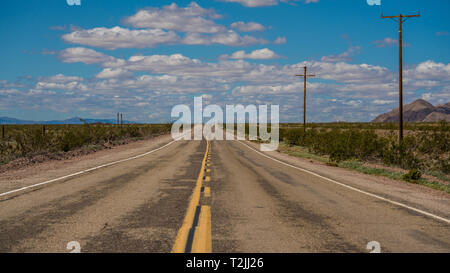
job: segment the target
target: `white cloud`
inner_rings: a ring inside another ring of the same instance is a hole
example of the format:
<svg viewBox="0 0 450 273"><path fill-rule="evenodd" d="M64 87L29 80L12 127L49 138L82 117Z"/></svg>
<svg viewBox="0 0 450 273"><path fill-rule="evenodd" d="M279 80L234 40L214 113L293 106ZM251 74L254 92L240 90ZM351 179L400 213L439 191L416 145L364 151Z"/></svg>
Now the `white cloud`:
<svg viewBox="0 0 450 273"><path fill-rule="evenodd" d="M5 95L20 94L20 92L16 89L1 89L0 87L0 95Z"/></svg>
<svg viewBox="0 0 450 273"><path fill-rule="evenodd" d="M422 99L426 100L430 100L432 97L432 93L423 93L422 95Z"/></svg>
<svg viewBox="0 0 450 273"><path fill-rule="evenodd" d="M290 70L297 72L301 67L308 66L310 72L316 74L318 78L337 81L347 83L357 83L361 84L374 83L389 83L393 81L395 75L385 67L377 66L366 64L351 64L343 62L334 63L326 62L309 61L289 66Z"/></svg>
<svg viewBox="0 0 450 273"><path fill-rule="evenodd" d="M180 37L173 31L165 31L161 29L153 29L131 30L126 28L118 27L108 28L101 27L88 30L80 30L61 36L66 42L104 48L113 50L119 48L146 48L153 47L160 44L173 44L180 41Z"/></svg>
<svg viewBox="0 0 450 273"><path fill-rule="evenodd" d="M124 69L120 68L106 68L96 75L96 77L100 79L116 78L124 78L132 76L132 73Z"/></svg>
<svg viewBox="0 0 450 273"><path fill-rule="evenodd" d="M286 37L277 37L277 39L272 43L277 44L285 44L287 41Z"/></svg>
<svg viewBox="0 0 450 273"><path fill-rule="evenodd" d="M137 13L123 20L123 23L139 29L130 29L117 26L112 28L100 27L89 29L75 29L70 33L61 36L66 42L88 46L97 47L113 50L120 48L151 48L162 44L211 45L244 46L261 43L260 44L268 43L266 40L247 35L241 36L233 30L221 25L215 23L213 19L222 18L212 9L204 9L194 2L185 7L178 7L176 3L160 8L151 8L139 10ZM263 25L252 22L248 23L240 22L235 22L231 26L244 32L265 30Z"/></svg>
<svg viewBox="0 0 450 273"><path fill-rule="evenodd" d="M228 2L234 2L242 4L243 6L250 7L258 7L269 6L273 6L278 4L278 1L276 0L223 0L221 1Z"/></svg>
<svg viewBox="0 0 450 273"><path fill-rule="evenodd" d="M50 77L41 77L37 83L35 88L38 90L79 90L83 91L87 90L87 86L82 83L83 78L75 76L67 76L62 74L58 74Z"/></svg>
<svg viewBox="0 0 450 273"><path fill-rule="evenodd" d="M212 35L204 35L197 33L187 33L183 40L183 44L194 45L209 45L218 44L232 46L245 46L255 44L263 44L268 42L263 39L259 39L251 36L245 35L246 36L241 36L232 30L227 30L229 31L214 34Z"/></svg>
<svg viewBox="0 0 450 273"><path fill-rule="evenodd" d="M161 9L157 8L144 9L139 11L134 15L124 19L125 24L138 28L150 28L163 29L186 32L215 33L225 31L226 27L217 24L210 20L204 18L204 16L211 18L220 18L220 15L216 14L213 9L209 10L200 7L197 3L193 2L184 8L178 7L176 3L172 3L171 5L162 7Z"/></svg>
<svg viewBox="0 0 450 273"><path fill-rule="evenodd" d="M74 48L70 48L60 51L58 56L60 60L66 63L73 63L80 62L88 64L96 64L111 61L115 58L109 56L91 49L80 47L76 47Z"/></svg>
<svg viewBox="0 0 450 273"><path fill-rule="evenodd" d="M260 31L264 31L265 29L265 27L259 23L251 22L246 23L241 21L240 22L236 22L231 24L231 27L240 31L245 32Z"/></svg>
<svg viewBox="0 0 450 273"><path fill-rule="evenodd" d="M376 99L378 100L374 100L373 103L377 105L380 105L391 104L395 102L394 100L384 100Z"/></svg>
<svg viewBox="0 0 450 273"><path fill-rule="evenodd" d="M275 95L286 94L299 93L303 88L303 82L294 82L296 83L273 85L245 85L234 88L232 92L234 96L255 95L263 95L261 94L270 95ZM325 85L318 83L307 83L307 87L310 93L315 92L321 90Z"/></svg>
<svg viewBox="0 0 450 273"><path fill-rule="evenodd" d="M51 82L60 83L76 82L83 81L83 78L76 76L68 76L61 74L57 74L57 75L49 77L41 77L40 80L41 81Z"/></svg>
<svg viewBox="0 0 450 273"><path fill-rule="evenodd" d="M407 78L424 79L436 79L450 81L450 64L438 63L430 60L424 62L423 62L418 65L414 68L408 69L404 72Z"/></svg>
<svg viewBox="0 0 450 273"><path fill-rule="evenodd" d="M112 50L120 48L147 48L154 47L160 44L175 44L198 45L212 45L245 46L255 44L266 44L266 40L253 37L248 35L242 36L232 30L228 30L211 34L204 34L196 32L189 32L182 38L172 31L166 31L159 29L131 30L119 27L112 28L96 28L89 30L82 30L63 35L63 39L68 42L72 43L104 48Z"/></svg>
<svg viewBox="0 0 450 273"><path fill-rule="evenodd" d="M233 53L230 57L232 59L253 59L260 60L277 59L281 57L271 50L267 48L263 48L265 49L255 50L248 54L244 51L238 51Z"/></svg>
<svg viewBox="0 0 450 273"><path fill-rule="evenodd" d="M280 2L286 3L300 1L298 0L279 0L281 1L275 0L222 0L220 1L229 2L234 2L239 3L244 6L253 8L254 7L260 7L273 6L278 5L279 1ZM307 4L312 3L317 3L321 0L303 0L303 2Z"/></svg>

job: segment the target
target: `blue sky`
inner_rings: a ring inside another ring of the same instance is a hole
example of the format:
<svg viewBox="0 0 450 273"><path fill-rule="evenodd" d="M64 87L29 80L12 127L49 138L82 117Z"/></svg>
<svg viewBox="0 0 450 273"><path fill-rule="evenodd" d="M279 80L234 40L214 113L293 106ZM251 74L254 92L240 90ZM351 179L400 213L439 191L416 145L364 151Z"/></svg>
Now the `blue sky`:
<svg viewBox="0 0 450 273"><path fill-rule="evenodd" d="M4 1L0 14L0 115L33 120L59 119L77 116L93 118L113 118L116 112L123 112L129 120L148 122L163 122L171 120L170 111L176 104L192 104L194 96L202 95L206 104L279 104L281 121L301 121L302 80L294 76L304 64L318 77L308 83L309 121L316 122L343 120L352 121L367 121L397 105L397 24L389 19L381 20L379 14L391 15L421 12L421 17L408 20L404 25L405 97L407 103L419 98L424 98L435 104L450 102L450 67L449 63L450 21L448 14L450 2L446 0L381 0L381 6L369 6L366 0L279 0L201 0L197 1L133 0L127 1L81 0L81 6L69 6L65 0Z"/></svg>

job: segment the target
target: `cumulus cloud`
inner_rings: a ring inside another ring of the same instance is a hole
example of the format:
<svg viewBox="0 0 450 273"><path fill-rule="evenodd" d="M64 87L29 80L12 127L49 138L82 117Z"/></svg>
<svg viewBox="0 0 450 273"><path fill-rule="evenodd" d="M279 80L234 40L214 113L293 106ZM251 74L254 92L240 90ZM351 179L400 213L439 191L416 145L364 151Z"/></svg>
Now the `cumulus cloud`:
<svg viewBox="0 0 450 273"><path fill-rule="evenodd" d="M98 64L107 62L115 59L112 57L96 51L95 50L81 47L75 47L73 48L68 48L64 50L60 51L58 56L60 60L66 63L74 63L81 62L87 64Z"/></svg>
<svg viewBox="0 0 450 273"><path fill-rule="evenodd" d="M211 45L216 44L232 46L245 46L255 44L264 44L268 42L263 39L259 39L251 36L245 35L246 36L241 36L232 30L227 30L229 31L214 34L210 35L204 35L197 33L187 33L183 40L183 44L194 45Z"/></svg>
<svg viewBox="0 0 450 273"><path fill-rule="evenodd" d="M116 78L124 78L129 77L133 75L132 73L124 69L120 68L106 68L96 75L96 77L100 79Z"/></svg>
<svg viewBox="0 0 450 273"><path fill-rule="evenodd" d="M302 99L303 82L294 76L302 66L309 65L311 73L317 74L320 81L312 80L307 83L310 109L308 111L315 121L330 121L341 120L354 121L369 120L375 117L369 113L382 113L393 107L389 103L395 102L397 93L396 72L382 67L364 64L330 63L315 61L303 62L291 65L268 65L251 63L241 60L211 63L189 58L180 54L168 55L133 56L126 60L116 61L116 70L105 66L104 75L110 72L110 77L97 77L86 81L79 77L59 74L51 77L39 78L39 87L21 92L20 88L0 92L0 108L17 107L21 109L37 107L36 105L47 105L55 111L70 111L75 108L82 108L93 115L114 115L114 110L119 106L129 111L128 115L143 120L152 115L152 121L168 122L171 105L192 103L192 98L185 94L204 94L212 103L225 104L280 104L282 121L295 121L300 119L295 107ZM410 67L406 85L408 98L424 96L434 103L444 103L448 101L450 92L447 79L425 79L441 75L448 65L430 61ZM422 88L413 86L427 81L434 82L433 88L425 93ZM139 76L122 77L117 71L141 71ZM1 86L11 86L10 82L0 82ZM347 75L341 79L341 74ZM157 112L159 117L153 116Z"/></svg>
<svg viewBox="0 0 450 273"><path fill-rule="evenodd" d="M197 3L193 2L184 8L178 7L176 3L172 3L171 5L160 8L153 8L141 10L134 15L124 19L125 24L138 28L151 28L171 30L185 32L214 33L224 31L225 27L217 24L210 20L204 18L205 16L211 18L220 18L220 15L216 14L214 10L210 9L210 10L202 8Z"/></svg>
<svg viewBox="0 0 450 273"><path fill-rule="evenodd" d="M114 50L120 48L151 48L160 45L182 44L191 45L212 45L245 46L259 43L263 44L268 42L266 40L247 35L242 36L233 30L212 21L222 17L212 9L205 9L193 2L186 7L179 7L176 3L160 8L151 8L139 10L137 13L124 19L123 23L138 29L131 29L118 26L110 28L103 27L99 27L91 29L73 29L71 33L68 33L62 36L63 40L69 43L77 44ZM236 22L230 26L244 32L265 30L263 25L252 22L248 23L240 22Z"/></svg>
<svg viewBox="0 0 450 273"><path fill-rule="evenodd" d="M324 79L337 81L347 83L380 83L391 82L395 77L395 75L385 67L377 66L366 64L351 64L343 62L332 63L328 62L308 61L289 66L289 69L293 70L297 70L302 67L307 66L312 73L317 74L317 77Z"/></svg>
<svg viewBox="0 0 450 273"><path fill-rule="evenodd" d="M239 86L233 89L232 94L236 96L253 95L259 95L263 94L268 95L275 95L286 94L299 93L303 88L303 82L294 82L296 83L273 85L247 85ZM307 87L309 91L313 93L319 91L324 88L324 84L316 83L307 83Z"/></svg>
<svg viewBox="0 0 450 273"><path fill-rule="evenodd" d="M286 37L277 37L277 39L272 43L277 44L285 44L287 41Z"/></svg>
<svg viewBox="0 0 450 273"><path fill-rule="evenodd" d="M195 77L224 77L223 81L226 82L231 80L236 77L243 77L243 75L251 70L253 65L249 63L240 60L231 62L209 63L202 62L197 59L192 59L179 54L174 54L172 55L162 55L140 56L133 56L123 63L122 68L131 71L145 71L153 73Z"/></svg>
<svg viewBox="0 0 450 273"><path fill-rule="evenodd" d="M231 26L232 28L237 29L240 31L245 32L260 31L264 31L265 29L266 28L262 25L258 23L252 22L245 23L245 22L240 21L238 22L232 23Z"/></svg>
<svg viewBox="0 0 450 273"><path fill-rule="evenodd" d="M267 48L263 48L265 49L256 50L252 51L253 52L247 54L245 51L238 51L233 53L230 57L232 59L249 59L262 60L277 59L281 57L271 50Z"/></svg>
<svg viewBox="0 0 450 273"><path fill-rule="evenodd" d="M438 63L433 61L429 60L419 64L413 68L407 69L404 73L407 78L422 79L435 79L449 81L450 79L450 64Z"/></svg>
<svg viewBox="0 0 450 273"><path fill-rule="evenodd" d="M37 83L35 88L38 90L83 90L81 91L87 90L87 86L82 83L83 78L75 76L67 76L62 74L58 74L50 77L41 77Z"/></svg>
<svg viewBox="0 0 450 273"><path fill-rule="evenodd" d="M243 6L250 7L258 7L269 6L273 6L278 4L278 1L276 0L223 0L221 1L228 2L234 2L242 4Z"/></svg>
<svg viewBox="0 0 450 273"><path fill-rule="evenodd" d="M83 81L83 78L76 76L67 76L62 74L58 74L50 77L41 77L40 80L41 81L51 82L60 83L76 82Z"/></svg>
<svg viewBox="0 0 450 273"><path fill-rule="evenodd" d="M68 42L78 44L108 49L112 50L120 48L150 48L162 44L175 44L198 45L212 45L245 46L255 44L266 44L266 40L253 37L248 35L242 36L232 30L227 30L220 32L210 34L206 33L193 32L189 32L182 38L173 31L167 31L160 29L131 30L119 27L112 28L96 28L89 30L82 30L63 35L63 39Z"/></svg>
<svg viewBox="0 0 450 273"><path fill-rule="evenodd" d="M376 99L378 100L374 100L373 103L378 105L391 104L395 102L394 100L384 100Z"/></svg>
<svg viewBox="0 0 450 273"><path fill-rule="evenodd" d="M161 29L153 29L131 30L126 28L118 27L108 28L101 27L87 30L80 30L61 36L65 41L71 43L104 48L113 50L120 48L147 48L156 46L160 44L173 44L180 41L180 37L173 31L165 31Z"/></svg>
<svg viewBox="0 0 450 273"><path fill-rule="evenodd" d="M222 0L220 1L228 2L232 2L239 3L244 6L253 8L255 7L259 7L274 6L279 4L279 2L287 3L292 2L301 1L299 0L279 0L281 1L275 0ZM312 3L317 3L321 0L303 0L303 2L307 4Z"/></svg>

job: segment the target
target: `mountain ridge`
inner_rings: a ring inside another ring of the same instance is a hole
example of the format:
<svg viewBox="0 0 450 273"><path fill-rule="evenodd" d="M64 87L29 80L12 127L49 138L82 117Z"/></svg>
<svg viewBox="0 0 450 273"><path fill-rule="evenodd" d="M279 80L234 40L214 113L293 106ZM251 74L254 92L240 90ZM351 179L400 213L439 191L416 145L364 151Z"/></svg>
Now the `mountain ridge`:
<svg viewBox="0 0 450 273"><path fill-rule="evenodd" d="M403 110L404 122L438 122L442 120L450 121L450 102L438 106L434 106L427 101L422 99L418 99L412 103L405 105ZM387 113L382 114L376 117L372 122L378 123L399 122L399 108L397 108Z"/></svg>

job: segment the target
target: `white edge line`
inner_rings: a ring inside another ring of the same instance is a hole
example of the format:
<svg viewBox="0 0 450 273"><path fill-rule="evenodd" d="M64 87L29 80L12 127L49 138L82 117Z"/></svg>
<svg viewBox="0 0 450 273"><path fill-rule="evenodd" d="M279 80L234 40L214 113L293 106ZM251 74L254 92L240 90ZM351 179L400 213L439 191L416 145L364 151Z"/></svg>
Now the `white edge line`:
<svg viewBox="0 0 450 273"><path fill-rule="evenodd" d="M320 175L311 171L289 164L274 158L263 153L257 150L245 143L237 141L257 153L265 157L287 166L294 168L307 173L323 179L354 191L370 196L377 199L382 200L395 205L408 209L427 216L431 217L444 222L450 225L450 220L433 214L413 207L411 207L402 203L391 200L375 194L370 193L348 185L341 183L329 178Z"/></svg>
<svg viewBox="0 0 450 273"><path fill-rule="evenodd" d="M148 155L158 151L166 147L170 146L170 145L184 137L185 136L182 136L178 138L161 147L151 151L139 155L124 159L109 163L95 167L85 170L54 179L36 184L24 187L14 190L3 193L0 194L0 197L2 197L29 189L37 187L55 182L69 178L73 177L99 169L132 160L140 158Z"/></svg>

